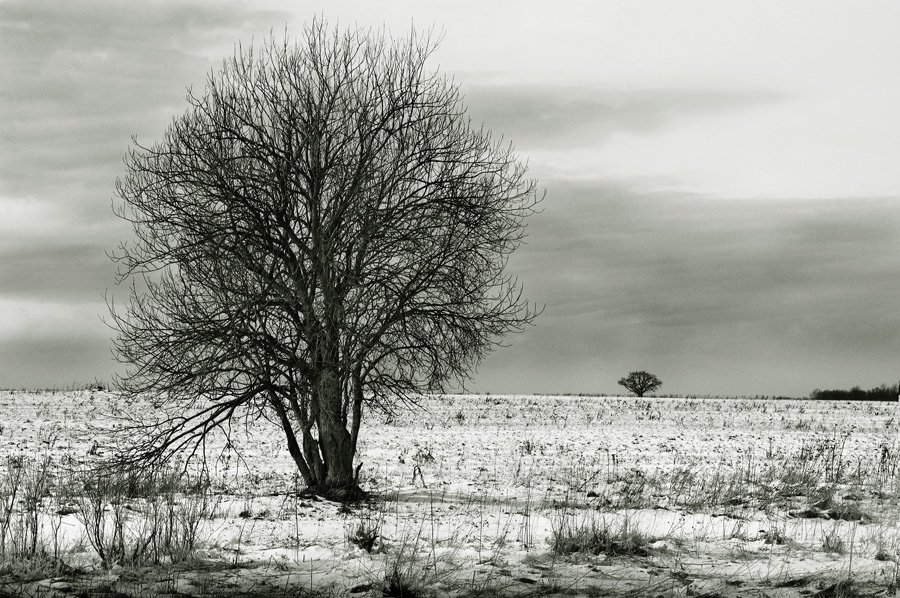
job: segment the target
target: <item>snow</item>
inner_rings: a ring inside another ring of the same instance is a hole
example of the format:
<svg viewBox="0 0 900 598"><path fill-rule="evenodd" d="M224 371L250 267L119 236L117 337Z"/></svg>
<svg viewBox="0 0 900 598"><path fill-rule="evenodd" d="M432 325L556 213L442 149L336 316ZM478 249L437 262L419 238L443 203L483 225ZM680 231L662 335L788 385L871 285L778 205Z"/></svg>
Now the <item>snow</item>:
<svg viewBox="0 0 900 598"><path fill-rule="evenodd" d="M858 595L875 595L895 588L900 544L900 453L898 404L732 399L452 395L423 397L417 410L369 414L360 436L358 459L365 487L382 499L347 509L333 502L296 495L300 484L279 430L263 420L236 427L228 450L222 438L209 444L210 454L224 454L210 464L217 480L212 516L201 523L197 564L178 571L178 592L198 594L208 587L314 587L361 596L380 596L393 569L435 596L461 596L480 591L504 596L536 592L591 596L632 592L638 595L802 596L850 578ZM61 472L95 464L113 449L109 437L123 413L141 416L146 404L123 404L115 394L102 392L0 392L0 474L7 475L8 458L49 456ZM642 549L632 554L593 553L555 554L550 545L555 532L564 529L635 533ZM56 540L66 563L86 567L125 588L124 570L102 571L75 515L61 515ZM379 537L371 554L348 540L361 524L379 527ZM48 497L41 533L51 541L51 506L62 497ZM174 583L158 570L142 574L156 583ZM127 513L136 527L143 516L138 503ZM849 521L836 518L854 512L866 515ZM818 517L802 516L818 503Z"/></svg>

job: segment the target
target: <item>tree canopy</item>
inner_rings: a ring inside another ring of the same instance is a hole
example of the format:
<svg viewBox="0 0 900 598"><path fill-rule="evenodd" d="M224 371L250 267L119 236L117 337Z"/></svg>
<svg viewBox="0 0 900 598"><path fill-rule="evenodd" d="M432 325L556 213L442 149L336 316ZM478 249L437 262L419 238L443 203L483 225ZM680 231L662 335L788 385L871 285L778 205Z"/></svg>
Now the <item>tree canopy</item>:
<svg viewBox="0 0 900 598"><path fill-rule="evenodd" d="M365 409L388 409L423 392L443 391L462 381L506 333L520 331L537 315L505 265L524 237L525 221L541 200L512 147L468 119L457 84L425 67L437 44L413 32L400 41L364 30L339 31L317 21L306 28L297 44L273 37L257 47L240 48L209 76L203 94L188 93L186 113L174 119L159 142L146 147L135 140L118 183L118 214L132 224L135 237L116 252L120 280L132 283L124 308L111 303L112 322L117 331L115 354L128 368L117 382L123 391L152 397L160 419L142 427L130 454L152 460L185 448L196 451L208 433L236 416L269 418L283 429L288 449L308 486L322 488L355 487L353 461Z"/></svg>
<svg viewBox="0 0 900 598"><path fill-rule="evenodd" d="M646 392L653 392L662 385L662 381L654 375L645 371L633 371L627 376L620 379L617 383L624 387L638 397L643 397Z"/></svg>

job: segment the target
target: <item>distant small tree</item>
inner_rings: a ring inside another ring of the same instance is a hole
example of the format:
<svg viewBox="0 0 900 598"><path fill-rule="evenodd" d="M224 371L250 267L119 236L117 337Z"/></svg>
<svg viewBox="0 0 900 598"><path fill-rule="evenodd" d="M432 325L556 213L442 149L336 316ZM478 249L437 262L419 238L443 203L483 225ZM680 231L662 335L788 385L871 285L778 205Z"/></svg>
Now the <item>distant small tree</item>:
<svg viewBox="0 0 900 598"><path fill-rule="evenodd" d="M654 391L662 385L662 381L654 375L645 371L636 371L631 373L627 376L619 380L618 384L624 387L638 397L643 397L645 393Z"/></svg>

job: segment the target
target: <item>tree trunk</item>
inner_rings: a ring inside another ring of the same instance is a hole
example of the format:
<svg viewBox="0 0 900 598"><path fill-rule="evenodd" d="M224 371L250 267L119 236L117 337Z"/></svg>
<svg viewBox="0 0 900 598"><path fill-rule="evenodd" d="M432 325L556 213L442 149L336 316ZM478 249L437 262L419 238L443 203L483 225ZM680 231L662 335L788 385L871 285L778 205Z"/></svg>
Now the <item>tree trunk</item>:
<svg viewBox="0 0 900 598"><path fill-rule="evenodd" d="M315 484L315 471L310 468L308 463L304 456L304 451L297 442L297 438L286 409L279 399L274 394L270 394L269 398L269 402L279 417L282 429L285 435L289 452L300 472L307 486Z"/></svg>
<svg viewBox="0 0 900 598"><path fill-rule="evenodd" d="M329 418L323 418L319 441L324 459L327 465L327 471L324 483L325 487L331 489L354 489L356 482L353 471L353 455L351 437L348 431L337 421L333 423L325 423Z"/></svg>
<svg viewBox="0 0 900 598"><path fill-rule="evenodd" d="M330 371L322 374L316 389L315 406L315 417L318 434L318 439L313 439L311 435L304 437L304 452L307 462L313 465L312 469L315 483L311 490L321 492L336 499L347 498L353 499L361 496L353 467L355 448L351 434L342 422L342 399L341 390L336 376ZM315 466L321 462L320 468Z"/></svg>
<svg viewBox="0 0 900 598"><path fill-rule="evenodd" d="M310 467L312 473L311 477L312 481L308 485L311 487L317 487L323 485L326 477L327 464L323 462L323 457L319 449L319 443L312 435L309 429L303 429L303 453Z"/></svg>

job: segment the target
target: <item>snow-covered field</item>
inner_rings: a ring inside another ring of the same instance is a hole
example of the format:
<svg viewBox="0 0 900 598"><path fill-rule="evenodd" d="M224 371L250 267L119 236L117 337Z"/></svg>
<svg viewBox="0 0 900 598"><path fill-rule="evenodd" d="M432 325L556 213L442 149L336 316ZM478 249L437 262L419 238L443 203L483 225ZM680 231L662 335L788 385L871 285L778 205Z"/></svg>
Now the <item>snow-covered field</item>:
<svg viewBox="0 0 900 598"><path fill-rule="evenodd" d="M419 409L369 415L360 437L363 486L379 498L353 508L298 495L299 483L278 429L262 421L236 427L231 449L210 443L212 486L204 501L194 557L182 563L154 566L125 564L103 569L85 533L84 515L65 507L76 501L70 479L111 452L108 436L122 412L140 414L147 405L121 403L114 394L93 391L36 393L0 391L0 530L21 531L29 507L19 501L9 515L11 475L49 456L53 480L39 507L39 545L59 555L66 568L7 558L0 568L1 592L66 595L106 588L130 595L225 595L420 596L858 596L895 595L900 534L900 407L893 403L831 403L779 400L529 396L448 396L423 398ZM140 538L150 507L140 498L123 505L107 505L107 518L118 507L128 543ZM197 506L199 499L181 496L177 500ZM371 552L359 546L374 538Z"/></svg>

